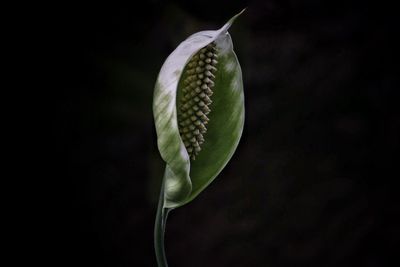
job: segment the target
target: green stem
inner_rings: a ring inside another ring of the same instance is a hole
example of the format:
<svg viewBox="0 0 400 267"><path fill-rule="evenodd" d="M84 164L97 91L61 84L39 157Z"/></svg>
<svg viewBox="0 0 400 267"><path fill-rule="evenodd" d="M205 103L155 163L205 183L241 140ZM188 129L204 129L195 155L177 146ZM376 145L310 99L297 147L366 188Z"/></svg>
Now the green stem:
<svg viewBox="0 0 400 267"><path fill-rule="evenodd" d="M165 253L164 242L165 227L168 214L170 210L170 209L166 208L165 209L163 205L164 203L164 181L161 189L157 212L155 224L154 235L154 242L156 258L157 258L158 267L168 267L168 265Z"/></svg>

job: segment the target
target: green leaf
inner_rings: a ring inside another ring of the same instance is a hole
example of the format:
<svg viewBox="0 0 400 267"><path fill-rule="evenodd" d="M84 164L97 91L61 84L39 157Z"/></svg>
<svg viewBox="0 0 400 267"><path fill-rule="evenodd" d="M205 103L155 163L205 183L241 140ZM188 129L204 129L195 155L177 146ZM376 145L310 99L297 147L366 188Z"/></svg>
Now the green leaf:
<svg viewBox="0 0 400 267"><path fill-rule="evenodd" d="M163 186L164 190L164 208L175 208L183 205L191 201L215 179L229 161L237 147L242 133L244 121L244 101L242 75L238 60L233 50L232 40L228 31L233 22L243 11L226 23L221 29L214 31L202 31L190 36L175 49L166 60L161 69L155 87L153 107L158 146L161 156L166 163ZM199 93L199 98L184 98L192 93L196 85L192 85L191 79L198 79L202 83L201 88L209 86L208 90L212 88L212 95L206 96ZM192 123L201 123L207 129L199 135L199 130L192 130ZM186 103L190 104L190 108L181 107ZM203 61L201 58L201 54L208 55ZM207 72L207 68L212 66L216 67ZM216 59L213 63L204 63L211 60ZM193 65L199 66L199 73ZM204 113L196 111L199 107ZM189 131L185 137L184 131ZM198 112L193 115L189 112ZM200 65L201 61L205 64ZM208 76L211 80L207 81ZM208 102L210 98L212 103Z"/></svg>

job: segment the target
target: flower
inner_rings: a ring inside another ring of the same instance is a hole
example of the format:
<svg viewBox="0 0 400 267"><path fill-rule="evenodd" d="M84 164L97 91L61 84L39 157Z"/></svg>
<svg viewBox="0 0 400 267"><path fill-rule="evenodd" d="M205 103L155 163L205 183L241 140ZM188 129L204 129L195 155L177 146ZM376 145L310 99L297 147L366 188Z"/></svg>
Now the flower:
<svg viewBox="0 0 400 267"><path fill-rule="evenodd" d="M232 40L228 31L233 22L243 11L226 23L221 29L214 31L202 31L192 35L180 44L170 55L166 60L161 69L155 86L153 108L157 137L158 146L161 156L166 163L163 185L164 193L164 208L174 208L184 205L192 200L214 180L228 162L236 149L242 133L244 122L244 100L242 74L238 60L233 50Z"/></svg>

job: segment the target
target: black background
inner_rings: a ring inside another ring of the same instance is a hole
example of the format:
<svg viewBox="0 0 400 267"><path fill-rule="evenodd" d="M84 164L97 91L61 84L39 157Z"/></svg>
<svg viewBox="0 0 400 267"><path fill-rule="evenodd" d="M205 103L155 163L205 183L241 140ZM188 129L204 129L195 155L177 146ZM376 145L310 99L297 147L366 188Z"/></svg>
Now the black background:
<svg viewBox="0 0 400 267"><path fill-rule="evenodd" d="M348 1L246 1L227 3L206 0L201 2L153 0L127 6L100 4L89 6L49 6L45 21L46 41L42 47L52 59L46 67L51 89L45 91L46 123L52 127L44 136L50 148L42 165L44 196L42 202L45 212L34 214L41 227L37 237L45 239L46 246L34 257L53 266L156 266L152 239L157 200L164 165L158 153L151 109L153 88L159 70L165 59L181 41L194 32L218 28L243 7L248 8L230 30L243 73L246 102L246 122L242 139L235 155L213 184L191 203L171 213L167 224L166 245L170 266L366 266L393 266L399 244L399 226L398 189L393 182L398 179L399 117L396 113L398 100L396 96L398 69L394 55L398 48L394 43L397 32L395 9L382 2Z"/></svg>

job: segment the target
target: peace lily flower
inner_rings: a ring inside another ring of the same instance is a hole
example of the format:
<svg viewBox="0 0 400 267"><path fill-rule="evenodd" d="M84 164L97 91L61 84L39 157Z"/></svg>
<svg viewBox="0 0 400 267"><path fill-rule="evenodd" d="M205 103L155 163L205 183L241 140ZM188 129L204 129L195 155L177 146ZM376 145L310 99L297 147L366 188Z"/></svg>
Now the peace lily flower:
<svg viewBox="0 0 400 267"><path fill-rule="evenodd" d="M181 206L191 201L213 181L229 161L237 147L242 133L244 122L244 101L242 75L238 60L234 52L231 38L228 30L234 21L244 10L228 21L221 29L214 31L203 31L193 34L180 44L167 58L161 69L155 86L153 108L157 137L158 147L162 158L166 163L165 172L160 196L155 229L155 240L156 254L159 266L167 266L163 244L163 239L167 215L170 210Z"/></svg>

